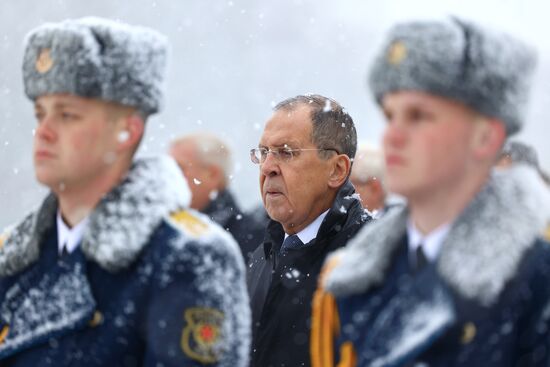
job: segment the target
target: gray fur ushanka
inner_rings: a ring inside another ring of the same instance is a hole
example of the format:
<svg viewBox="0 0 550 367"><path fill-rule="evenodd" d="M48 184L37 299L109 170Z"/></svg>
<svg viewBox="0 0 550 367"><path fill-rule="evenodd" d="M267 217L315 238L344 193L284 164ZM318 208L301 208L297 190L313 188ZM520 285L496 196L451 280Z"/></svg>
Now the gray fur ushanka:
<svg viewBox="0 0 550 367"><path fill-rule="evenodd" d="M74 20L68 20L58 23L49 23L36 28L27 36L23 66L23 75L26 95L33 100L42 95L57 93L66 93L88 98L95 98L118 103L136 108L147 116L160 110L162 101L164 72L167 61L168 45L166 38L158 32L144 27L132 26L104 19L90 17Z"/></svg>
<svg viewBox="0 0 550 367"><path fill-rule="evenodd" d="M473 23L454 18L447 21L411 22L398 24L390 31L385 44L370 70L369 82L370 88L377 101L381 103L383 96L388 93L403 90L422 91L462 102L474 110L484 115L502 120L509 135L518 131L522 125L528 98L529 88L536 62L535 53L529 46L511 36L487 29Z"/></svg>

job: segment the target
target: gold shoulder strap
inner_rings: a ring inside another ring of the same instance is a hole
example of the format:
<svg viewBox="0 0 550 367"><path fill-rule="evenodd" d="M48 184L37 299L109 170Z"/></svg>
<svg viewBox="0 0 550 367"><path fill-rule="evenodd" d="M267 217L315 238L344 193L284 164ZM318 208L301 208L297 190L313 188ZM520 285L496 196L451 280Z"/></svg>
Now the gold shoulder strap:
<svg viewBox="0 0 550 367"><path fill-rule="evenodd" d="M319 286L315 292L313 300L310 352L312 367L356 367L357 361L356 354L352 343L348 341L342 344L340 348L340 354L341 360L336 366L334 354L335 346L334 339L340 334L340 322L337 308L336 301L333 295L323 290L323 286ZM328 272L336 265L333 261L325 266L320 276L320 285Z"/></svg>

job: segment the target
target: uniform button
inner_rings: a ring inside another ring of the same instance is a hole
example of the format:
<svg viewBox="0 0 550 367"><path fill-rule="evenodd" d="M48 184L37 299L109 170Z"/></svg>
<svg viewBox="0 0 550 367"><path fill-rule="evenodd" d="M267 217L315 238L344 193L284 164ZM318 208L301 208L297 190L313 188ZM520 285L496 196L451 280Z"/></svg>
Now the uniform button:
<svg viewBox="0 0 550 367"><path fill-rule="evenodd" d="M103 321L103 316L101 312L96 310L93 315L92 319L89 321L89 325L92 327L96 327L100 325Z"/></svg>
<svg viewBox="0 0 550 367"><path fill-rule="evenodd" d="M472 342L476 335L476 328L475 324L471 322L467 322L464 326L463 328L462 335L460 340L461 344L468 344Z"/></svg>

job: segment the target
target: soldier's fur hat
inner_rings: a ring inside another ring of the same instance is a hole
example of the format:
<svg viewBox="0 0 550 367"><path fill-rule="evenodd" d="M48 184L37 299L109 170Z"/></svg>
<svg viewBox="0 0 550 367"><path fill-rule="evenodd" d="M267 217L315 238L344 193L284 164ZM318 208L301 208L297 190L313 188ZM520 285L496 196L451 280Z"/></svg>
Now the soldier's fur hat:
<svg viewBox="0 0 550 367"><path fill-rule="evenodd" d="M455 18L442 21L417 21L398 24L391 29L383 50L375 60L370 72L369 85L379 104L385 94L401 90L412 90L421 91L459 101L476 111L486 116L500 119L505 124L508 135L513 134L521 128L528 98L530 83L536 62L535 53L531 48L520 41L508 35L485 29L475 24Z"/></svg>
<svg viewBox="0 0 550 367"><path fill-rule="evenodd" d="M56 93L67 93L88 98L95 98L118 103L136 108L146 116L159 111L163 94L163 82L168 50L168 44L166 38L156 31L143 27L132 26L105 19L89 17L75 20L68 20L58 23L47 23L31 31L27 37L23 65L23 72L25 91L28 97L33 100L42 95Z"/></svg>

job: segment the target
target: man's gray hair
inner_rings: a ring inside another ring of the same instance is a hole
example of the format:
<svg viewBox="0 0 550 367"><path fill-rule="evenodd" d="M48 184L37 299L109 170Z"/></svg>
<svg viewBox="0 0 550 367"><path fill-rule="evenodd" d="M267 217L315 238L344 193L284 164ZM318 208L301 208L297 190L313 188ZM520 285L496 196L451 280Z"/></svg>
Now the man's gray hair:
<svg viewBox="0 0 550 367"><path fill-rule="evenodd" d="M295 97L289 98L279 103L274 107L274 111L285 110L291 111L302 106L308 106L311 110L311 118L313 125L311 140L319 149L335 149L340 154L346 154L352 161L355 156L357 148L357 135L354 123L351 117L339 103L329 98L319 95L299 95ZM327 156L327 151L321 151L320 156Z"/></svg>
<svg viewBox="0 0 550 367"><path fill-rule="evenodd" d="M381 149L370 144L361 144L357 152L351 174L352 179L364 183L371 179L379 180L385 192L385 171L384 156Z"/></svg>

